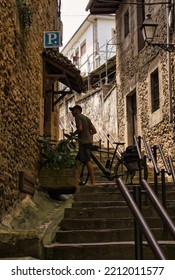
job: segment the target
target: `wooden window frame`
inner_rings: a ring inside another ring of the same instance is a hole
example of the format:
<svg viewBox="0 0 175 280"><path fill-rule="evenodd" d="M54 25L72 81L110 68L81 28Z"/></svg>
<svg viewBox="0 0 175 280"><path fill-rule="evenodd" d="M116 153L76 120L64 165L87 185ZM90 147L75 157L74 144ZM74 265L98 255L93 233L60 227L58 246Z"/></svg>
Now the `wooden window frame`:
<svg viewBox="0 0 175 280"><path fill-rule="evenodd" d="M126 38L130 31L129 18L129 10L127 10L124 15L124 38Z"/></svg>
<svg viewBox="0 0 175 280"><path fill-rule="evenodd" d="M86 40L81 44L80 49L81 56L83 56L86 52Z"/></svg>
<svg viewBox="0 0 175 280"><path fill-rule="evenodd" d="M154 70L151 74L151 112L153 113L159 109L160 109L160 100L159 83L159 73L158 68Z"/></svg>

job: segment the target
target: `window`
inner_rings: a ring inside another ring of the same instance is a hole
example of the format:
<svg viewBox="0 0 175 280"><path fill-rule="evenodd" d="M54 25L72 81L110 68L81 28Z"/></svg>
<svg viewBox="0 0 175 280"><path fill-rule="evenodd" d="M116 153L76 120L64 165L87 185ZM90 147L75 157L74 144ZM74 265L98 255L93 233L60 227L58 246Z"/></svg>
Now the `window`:
<svg viewBox="0 0 175 280"><path fill-rule="evenodd" d="M75 52L75 55L73 57L73 63L77 66L79 66L79 49L77 48Z"/></svg>
<svg viewBox="0 0 175 280"><path fill-rule="evenodd" d="M159 80L158 69L156 69L151 75L151 107L152 113L159 109L160 107L159 89Z"/></svg>
<svg viewBox="0 0 175 280"><path fill-rule="evenodd" d="M142 5L138 5L137 8L137 17L138 33L138 51L140 51L144 48L144 44L145 45L143 36L141 28L143 23L145 19L145 0L138 0L138 2Z"/></svg>
<svg viewBox="0 0 175 280"><path fill-rule="evenodd" d="M81 56L83 56L86 52L86 41L84 41L81 46L80 50L81 52Z"/></svg>
<svg viewBox="0 0 175 280"><path fill-rule="evenodd" d="M129 12L127 9L127 11L124 15L124 37L126 37L128 35L129 31Z"/></svg>
<svg viewBox="0 0 175 280"><path fill-rule="evenodd" d="M116 44L116 31L113 27L112 30L112 44Z"/></svg>
<svg viewBox="0 0 175 280"><path fill-rule="evenodd" d="M75 52L75 56L78 57L79 57L79 49L77 48Z"/></svg>

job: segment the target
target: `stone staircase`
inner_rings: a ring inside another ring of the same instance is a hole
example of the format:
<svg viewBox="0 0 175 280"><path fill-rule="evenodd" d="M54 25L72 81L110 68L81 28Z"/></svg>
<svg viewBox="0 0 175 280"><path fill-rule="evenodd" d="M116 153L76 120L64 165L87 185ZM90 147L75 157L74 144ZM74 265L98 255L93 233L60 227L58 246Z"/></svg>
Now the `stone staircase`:
<svg viewBox="0 0 175 280"><path fill-rule="evenodd" d="M134 226L134 220L130 211L116 185L114 184L99 183L98 187L81 187L79 192L74 195L71 207L65 209L64 217L58 227L58 230L52 244L45 246L45 259L68 260L91 260L95 259L100 260L131 260L135 259ZM144 192L142 192L142 210L151 229L162 247L167 259L175 259L175 243L169 233L165 238L163 222L160 219L153 206L151 206ZM167 193L168 202L167 203L168 212L173 220L175 221L175 206L174 202L175 198L175 189L169 185ZM143 255L144 259L156 259L154 255L143 237ZM129 188L131 193L133 192L133 188Z"/></svg>

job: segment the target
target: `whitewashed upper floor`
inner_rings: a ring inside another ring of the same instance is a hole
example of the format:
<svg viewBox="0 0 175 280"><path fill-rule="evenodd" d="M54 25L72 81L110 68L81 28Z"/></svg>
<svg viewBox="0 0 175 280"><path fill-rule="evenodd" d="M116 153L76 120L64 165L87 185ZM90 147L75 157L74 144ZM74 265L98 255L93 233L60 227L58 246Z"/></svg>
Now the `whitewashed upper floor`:
<svg viewBox="0 0 175 280"><path fill-rule="evenodd" d="M115 16L113 15L103 16L89 15L84 21L66 45L62 50L62 53L70 59L76 66L81 71L81 75L85 77L89 75L93 71L106 62L107 60L116 55L115 34Z"/></svg>

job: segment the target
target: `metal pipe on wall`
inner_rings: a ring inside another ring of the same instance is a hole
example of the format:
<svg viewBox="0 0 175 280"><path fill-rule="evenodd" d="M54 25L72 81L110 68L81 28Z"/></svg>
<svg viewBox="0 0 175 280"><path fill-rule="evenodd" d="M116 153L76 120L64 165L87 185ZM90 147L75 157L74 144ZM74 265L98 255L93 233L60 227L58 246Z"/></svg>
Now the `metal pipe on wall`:
<svg viewBox="0 0 175 280"><path fill-rule="evenodd" d="M173 119L172 112L172 81L171 64L171 52L167 52L168 73L168 87L169 103L169 122L171 123ZM167 4L166 13L167 29L167 44L170 44L170 25L169 18L171 10L171 0L169 2L169 4Z"/></svg>

